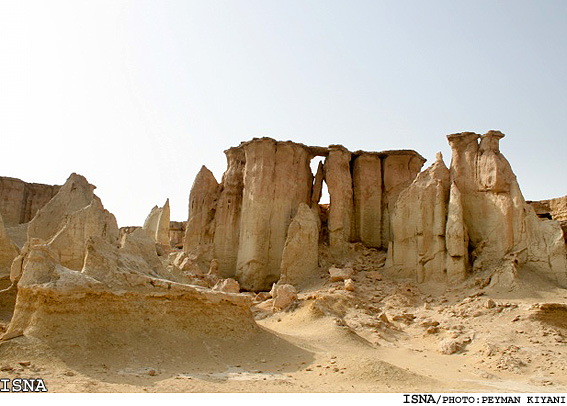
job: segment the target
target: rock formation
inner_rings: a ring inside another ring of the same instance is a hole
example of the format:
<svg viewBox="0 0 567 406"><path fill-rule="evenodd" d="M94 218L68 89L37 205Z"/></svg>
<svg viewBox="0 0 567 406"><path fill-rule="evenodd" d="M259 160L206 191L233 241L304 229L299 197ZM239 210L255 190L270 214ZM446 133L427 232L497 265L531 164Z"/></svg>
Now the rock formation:
<svg viewBox="0 0 567 406"><path fill-rule="evenodd" d="M309 203L311 199L312 177L309 165L310 157L308 149L302 145L289 142L279 142L269 139L260 139L244 144L246 162L244 176L243 200L240 223L240 234L236 276L243 288L249 290L267 290L279 279L282 255L288 227L300 203Z"/></svg>
<svg viewBox="0 0 567 406"><path fill-rule="evenodd" d="M567 195L562 197L539 201L527 201L535 210L538 217L546 219L552 219L558 221L563 231L565 240L567 244Z"/></svg>
<svg viewBox="0 0 567 406"><path fill-rule="evenodd" d="M169 239L171 247L176 248L182 249L186 226L186 221L170 221L169 230Z"/></svg>
<svg viewBox="0 0 567 406"><path fill-rule="evenodd" d="M234 277L236 273L237 260L239 247L240 231L240 222L244 184L244 177L245 155L243 148L231 148L225 151L227 159L227 169L223 176L221 186L221 191L216 208L215 217L216 218L213 244L214 246L214 256L218 261L220 274L225 277Z"/></svg>
<svg viewBox="0 0 567 406"><path fill-rule="evenodd" d="M170 248L170 237L169 233L170 221L170 212L169 199L167 199L163 207L154 206L146 219L142 228L146 230L151 235L155 242L163 247Z"/></svg>
<svg viewBox="0 0 567 406"><path fill-rule="evenodd" d="M310 208L306 203L301 203L298 207L297 212L288 229L287 237L282 256L280 284L289 284L299 287L318 277L319 241L319 231L318 212Z"/></svg>
<svg viewBox="0 0 567 406"><path fill-rule="evenodd" d="M13 316L3 340L24 335L60 345L67 344L80 348L131 346L131 337L166 336L180 334L187 338L199 340L214 336L245 338L258 330L250 312L247 297L204 289L185 284L182 277L166 268L156 251L155 234L140 228L124 234L118 243L119 230L113 215L104 210L99 198L92 194L93 188L82 176L72 175L56 196L38 214L34 220L29 239L21 253L12 264L12 281L17 284L18 292Z"/></svg>
<svg viewBox="0 0 567 406"><path fill-rule="evenodd" d="M203 269L207 269L212 258L213 241L215 230L215 215L219 191L219 186L212 172L203 166L194 181L189 198L189 217L186 228L184 243L184 251L194 255L198 258Z"/></svg>
<svg viewBox="0 0 567 406"><path fill-rule="evenodd" d="M353 174L354 204L354 208L355 232L357 237L365 246L379 248L382 246L382 162L379 155L374 153L363 153L354 159Z"/></svg>
<svg viewBox="0 0 567 406"><path fill-rule="evenodd" d="M29 222L35 215L59 190L61 186L55 186L33 183L28 183L18 179L6 177L0 177L0 214L3 218L5 227L10 227Z"/></svg>
<svg viewBox="0 0 567 406"><path fill-rule="evenodd" d="M72 173L56 195L42 208L38 211L35 217L29 222L28 231L28 239L33 238L38 238L47 241L58 232L66 221L67 216L89 205L93 199L95 186L89 184L85 178L79 175Z"/></svg>
<svg viewBox="0 0 567 406"><path fill-rule="evenodd" d="M389 240L389 209L403 188L409 184L417 174L425 160L414 151L390 151L377 153L351 152L342 146L318 147L264 138L243 143L226 151L228 167L219 186L210 171L203 167L196 178L191 191L189 218L187 225L184 251L196 257L203 270L207 269L211 260L217 259L221 276L236 278L243 289L252 291L267 290L280 278L283 266L291 273L283 278L312 274L313 257L304 262L307 268L301 270L297 268L299 258L292 260L295 237L288 237L288 229L301 203L311 206L321 216L315 220L326 228L320 234L327 237L331 254L339 261L347 253L350 242L362 241L367 247L386 248ZM331 201L326 221L327 212L318 208L324 181L327 185ZM325 156L325 162L319 164L314 178L308 163L316 156ZM286 240L290 245L290 254L284 259Z"/></svg>
<svg viewBox="0 0 567 406"><path fill-rule="evenodd" d="M441 155L439 154L434 164L426 170L418 175L412 184L404 190L400 194L391 218L391 226L394 236L394 240L389 249L390 260L394 270L404 277L415 276L418 282L440 278L445 275L439 270L444 270L446 258L445 238L447 215L447 203L449 196L449 171L443 162Z"/></svg>
<svg viewBox="0 0 567 406"><path fill-rule="evenodd" d="M6 233L3 220L0 214L0 280L9 278L11 264L18 254L18 251ZM0 290L5 288L1 282L0 284Z"/></svg>
<svg viewBox="0 0 567 406"><path fill-rule="evenodd" d="M348 243L351 241L353 234L352 230L353 226L353 193L352 176L350 168L351 154L347 149L341 146L330 146L328 158L325 163L325 179L327 183L330 197L330 207L328 221L329 245L332 252L336 256L343 256L346 252Z"/></svg>
<svg viewBox="0 0 567 406"><path fill-rule="evenodd" d="M392 272L407 276L413 276L420 282L431 280L448 280L451 284L463 280L469 270L476 271L502 268L504 262L509 262L519 269L530 269L551 279L563 286L567 285L565 249L559 224L550 220L540 222L533 209L524 201L517 182L508 162L500 152L499 141L504 135L497 131L491 131L483 136L472 133L451 134L447 137L452 149L452 162L449 176L439 156L434 165L419 175L411 185L399 195L392 217L393 240L388 253L388 265Z"/></svg>
<svg viewBox="0 0 567 406"><path fill-rule="evenodd" d="M382 153L383 190L382 207L382 243L381 248L387 249L389 241L392 241L392 234L390 228L390 218L395 204L401 191L410 185L420 171L425 161L423 157L414 151L405 150L399 151L387 151Z"/></svg>

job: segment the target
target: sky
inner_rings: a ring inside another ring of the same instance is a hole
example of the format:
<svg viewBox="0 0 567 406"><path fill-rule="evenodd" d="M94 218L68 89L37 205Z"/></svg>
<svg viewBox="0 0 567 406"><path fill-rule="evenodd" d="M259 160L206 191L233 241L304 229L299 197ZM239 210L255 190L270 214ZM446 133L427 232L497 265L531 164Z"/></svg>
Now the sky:
<svg viewBox="0 0 567 406"><path fill-rule="evenodd" d="M537 200L566 195L567 105L567 2L546 0L472 1L241 0L81 1L49 1L3 0L0 6L0 174L36 183L63 184L72 171L81 174L97 187L96 193L121 226L142 224L153 206L170 199L172 220L187 220L190 187L202 164L210 168L219 182L227 165L223 151L251 138L264 136L314 145L344 144L350 150L414 149L428 159L424 170L441 150L448 166L451 154L445 135L465 131L484 133L494 128L506 134L500 149L512 165L526 199Z"/></svg>

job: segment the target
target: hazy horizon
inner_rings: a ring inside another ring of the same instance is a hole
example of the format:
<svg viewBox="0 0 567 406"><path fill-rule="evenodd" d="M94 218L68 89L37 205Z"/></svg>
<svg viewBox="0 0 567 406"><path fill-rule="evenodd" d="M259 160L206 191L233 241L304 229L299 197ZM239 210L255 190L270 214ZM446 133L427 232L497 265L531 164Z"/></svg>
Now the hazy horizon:
<svg viewBox="0 0 567 406"><path fill-rule="evenodd" d="M208 166L219 182L227 165L223 151L246 140L264 136L311 145L342 144L350 150L414 149L432 163L440 150L448 166L451 158L445 135L467 130L483 134L492 129L505 133L500 149L512 165L526 200L538 200L567 195L564 185L567 117L567 55L565 50L567 3L559 1L478 1L469 3L445 1L212 1L5 1L0 4L0 131L4 155L0 163L0 175L37 183L62 184L72 172L80 173L93 184L106 209L115 214L120 226L141 225L153 206L170 199L173 220L186 221L191 184L202 165Z"/></svg>

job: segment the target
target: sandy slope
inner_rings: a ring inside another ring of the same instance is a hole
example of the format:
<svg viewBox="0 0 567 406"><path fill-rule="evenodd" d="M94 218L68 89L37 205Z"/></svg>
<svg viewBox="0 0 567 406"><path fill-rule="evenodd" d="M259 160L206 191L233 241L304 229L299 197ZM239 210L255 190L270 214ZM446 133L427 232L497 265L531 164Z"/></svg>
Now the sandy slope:
<svg viewBox="0 0 567 406"><path fill-rule="evenodd" d="M547 303L567 304L567 290L556 288L530 274L521 275L521 282L502 288L480 288L479 280L472 280L451 290L435 285L417 285L408 282L389 280L375 270L355 272L355 292L345 291L342 282L332 283L323 276L320 283L300 293L298 304L284 312L272 312L269 300L257 303L252 309L262 330L245 342L236 343L229 339L191 340L172 332L144 337L131 337L131 346L109 346L85 351L83 347L59 346L56 340L48 344L30 338L20 337L0 344L0 376L5 377L42 377L50 391L65 392L404 392L511 392L563 392L567 390L567 307L537 305ZM5 317L0 324L7 324Z"/></svg>

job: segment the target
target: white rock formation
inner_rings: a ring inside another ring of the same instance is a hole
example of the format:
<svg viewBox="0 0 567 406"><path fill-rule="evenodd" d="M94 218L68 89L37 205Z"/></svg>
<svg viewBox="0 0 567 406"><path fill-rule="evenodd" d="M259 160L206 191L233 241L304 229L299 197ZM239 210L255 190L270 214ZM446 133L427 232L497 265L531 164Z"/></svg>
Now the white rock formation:
<svg viewBox="0 0 567 406"><path fill-rule="evenodd" d="M169 199L167 199L163 207L154 206L146 219L142 228L148 232L151 235L155 242L164 248L170 248L170 242L169 232L170 226L170 210Z"/></svg>

